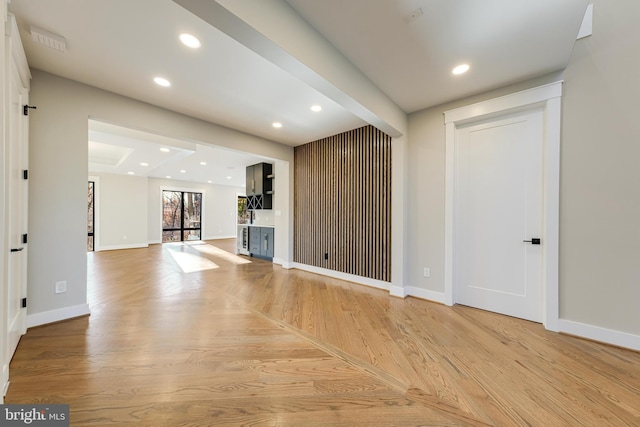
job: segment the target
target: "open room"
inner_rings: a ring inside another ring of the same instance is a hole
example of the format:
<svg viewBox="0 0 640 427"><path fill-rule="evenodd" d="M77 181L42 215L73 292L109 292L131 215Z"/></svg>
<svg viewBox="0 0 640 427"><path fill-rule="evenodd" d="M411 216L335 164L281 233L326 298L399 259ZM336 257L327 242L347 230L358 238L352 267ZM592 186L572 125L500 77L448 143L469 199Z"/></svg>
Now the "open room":
<svg viewBox="0 0 640 427"><path fill-rule="evenodd" d="M5 418L46 412L69 425L536 425L640 425L640 288L635 274L640 253L640 203L637 194L640 123L633 118L640 92L637 84L640 4L633 0L489 0L481 3L468 0L265 0L13 0L3 3L3 116L0 213L1 399Z"/></svg>

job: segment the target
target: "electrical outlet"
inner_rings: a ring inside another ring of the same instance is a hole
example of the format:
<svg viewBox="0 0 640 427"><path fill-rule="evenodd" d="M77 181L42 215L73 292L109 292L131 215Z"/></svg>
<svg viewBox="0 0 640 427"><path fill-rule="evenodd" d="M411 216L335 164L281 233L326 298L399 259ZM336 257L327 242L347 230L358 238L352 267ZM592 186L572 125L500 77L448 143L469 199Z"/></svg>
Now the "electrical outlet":
<svg viewBox="0 0 640 427"><path fill-rule="evenodd" d="M431 276L430 268L424 268L423 273L424 277L426 278L430 278Z"/></svg>
<svg viewBox="0 0 640 427"><path fill-rule="evenodd" d="M65 293L67 289L67 282L65 281L59 281L55 283L55 293L57 294L61 293Z"/></svg>

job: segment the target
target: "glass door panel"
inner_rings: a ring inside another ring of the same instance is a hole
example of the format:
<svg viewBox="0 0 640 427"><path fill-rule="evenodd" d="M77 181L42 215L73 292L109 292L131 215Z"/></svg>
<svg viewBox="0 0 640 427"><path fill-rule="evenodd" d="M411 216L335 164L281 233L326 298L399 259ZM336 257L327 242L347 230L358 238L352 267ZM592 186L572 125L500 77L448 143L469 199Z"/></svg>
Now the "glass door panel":
<svg viewBox="0 0 640 427"><path fill-rule="evenodd" d="M201 215L202 193L163 190L163 242L181 241L190 240L201 240Z"/></svg>

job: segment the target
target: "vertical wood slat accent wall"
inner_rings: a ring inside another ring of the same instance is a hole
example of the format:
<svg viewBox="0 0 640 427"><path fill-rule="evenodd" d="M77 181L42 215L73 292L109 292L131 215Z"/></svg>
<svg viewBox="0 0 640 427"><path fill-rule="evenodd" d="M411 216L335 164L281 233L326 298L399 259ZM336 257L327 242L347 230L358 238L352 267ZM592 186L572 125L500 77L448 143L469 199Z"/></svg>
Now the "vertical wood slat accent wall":
<svg viewBox="0 0 640 427"><path fill-rule="evenodd" d="M383 281L391 282L391 138L371 125L296 147L294 151L294 262L328 269Z"/></svg>

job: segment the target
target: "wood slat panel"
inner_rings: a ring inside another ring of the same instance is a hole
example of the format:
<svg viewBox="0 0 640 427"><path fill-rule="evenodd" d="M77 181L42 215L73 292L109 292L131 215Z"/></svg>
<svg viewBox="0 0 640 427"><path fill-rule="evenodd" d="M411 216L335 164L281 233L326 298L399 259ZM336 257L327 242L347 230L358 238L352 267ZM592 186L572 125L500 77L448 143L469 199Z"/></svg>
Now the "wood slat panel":
<svg viewBox="0 0 640 427"><path fill-rule="evenodd" d="M296 147L294 161L294 261L300 263L384 281L391 281L391 138L371 125Z"/></svg>

